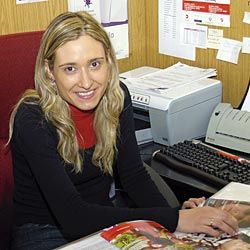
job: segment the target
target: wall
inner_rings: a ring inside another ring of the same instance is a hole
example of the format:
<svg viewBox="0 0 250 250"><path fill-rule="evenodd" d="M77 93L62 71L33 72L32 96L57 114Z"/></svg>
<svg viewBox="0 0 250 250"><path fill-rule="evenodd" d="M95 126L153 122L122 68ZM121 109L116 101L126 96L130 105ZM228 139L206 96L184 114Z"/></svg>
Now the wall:
<svg viewBox="0 0 250 250"><path fill-rule="evenodd" d="M44 30L53 18L62 12L67 11L67 0L48 0L47 2L43 2L19 5L16 5L16 0L1 0L0 13L0 35L20 32L24 32L40 30ZM145 50L146 52L145 15L145 0L129 0L128 8L129 18L129 29L130 35L129 39L130 49L130 54L128 59L119 60L119 67L121 72L147 64L146 63L146 57Z"/></svg>
<svg viewBox="0 0 250 250"><path fill-rule="evenodd" d="M237 65L217 60L216 59L217 50L209 49L197 49L197 58L195 62L158 54L158 0L129 0L128 13L129 11L129 30L130 58L119 60L119 67L121 72L144 65L148 65L163 68L167 67L179 61L192 65L202 67L209 67L216 68L218 72L218 79L222 80L223 84L223 101L230 102L236 107L240 102L246 90L250 74L250 54L240 54L239 61ZM67 0L51 0L44 2L21 5L16 5L16 0L1 0L0 17L0 35L12 33L39 30L44 30L53 17L62 12L67 10ZM250 36L250 25L242 23L244 11L250 11L250 6L248 6L246 0L236 1L231 1L231 28L223 28L225 37L236 39L241 41L243 36ZM213 27L221 29L223 27Z"/></svg>
<svg viewBox="0 0 250 250"><path fill-rule="evenodd" d="M223 102L231 102L236 107L238 106L247 88L249 77L250 79L250 54L240 54L239 60L237 65L222 61L216 60L217 50L211 49L196 49L196 60L195 62L178 58L162 55L158 53L158 0L146 0L146 8L147 12L146 21L146 30L147 38L146 36L147 59L146 61L148 65L156 67L165 68L180 61L187 64L200 67L209 68L216 68L217 70L218 78L223 82ZM241 41L243 36L250 36L250 24L244 24L242 23L244 11L250 11L250 7L246 0L237 1L233 0L231 3L231 28L223 28L224 32L224 37L234 39ZM221 27L217 27L213 26L213 28L223 29Z"/></svg>

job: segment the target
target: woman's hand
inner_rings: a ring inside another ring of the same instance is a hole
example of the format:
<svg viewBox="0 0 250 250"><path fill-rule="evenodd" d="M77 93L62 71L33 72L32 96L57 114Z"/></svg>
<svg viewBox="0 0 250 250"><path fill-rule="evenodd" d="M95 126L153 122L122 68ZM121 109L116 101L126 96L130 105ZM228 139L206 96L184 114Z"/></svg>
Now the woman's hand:
<svg viewBox="0 0 250 250"><path fill-rule="evenodd" d="M242 239L232 239L234 240L230 240L224 243L220 246L219 247L220 250L250 250L250 244L241 240Z"/></svg>
<svg viewBox="0 0 250 250"><path fill-rule="evenodd" d="M183 203L182 208L182 209L193 208L197 207L205 201L205 197L200 197L202 198L191 198Z"/></svg>
<svg viewBox="0 0 250 250"><path fill-rule="evenodd" d="M222 233L226 233L230 235L234 235L238 230L238 224L236 219L226 211L213 207L206 206L202 207L198 207L191 209L184 209L179 211L179 219L178 224L176 230L181 232L200 233L204 233L214 237L219 237Z"/></svg>

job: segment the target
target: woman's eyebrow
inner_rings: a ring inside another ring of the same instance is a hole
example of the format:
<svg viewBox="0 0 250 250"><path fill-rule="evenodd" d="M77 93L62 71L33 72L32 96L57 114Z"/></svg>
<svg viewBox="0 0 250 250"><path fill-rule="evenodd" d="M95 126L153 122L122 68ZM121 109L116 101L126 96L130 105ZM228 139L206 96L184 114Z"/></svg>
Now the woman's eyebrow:
<svg viewBox="0 0 250 250"><path fill-rule="evenodd" d="M64 63L57 66L60 67L62 67L72 65L70 66L74 66L77 64L74 62L66 62L68 63Z"/></svg>
<svg viewBox="0 0 250 250"><path fill-rule="evenodd" d="M58 65L58 67L70 66L68 65L73 66L77 65L78 64L74 62L68 62ZM105 60L105 57L95 57L97 58L93 58L89 60L88 59L88 63L90 63L97 60Z"/></svg>
<svg viewBox="0 0 250 250"><path fill-rule="evenodd" d="M98 60L105 60L105 58L103 57L99 57L91 59L88 61L91 62Z"/></svg>

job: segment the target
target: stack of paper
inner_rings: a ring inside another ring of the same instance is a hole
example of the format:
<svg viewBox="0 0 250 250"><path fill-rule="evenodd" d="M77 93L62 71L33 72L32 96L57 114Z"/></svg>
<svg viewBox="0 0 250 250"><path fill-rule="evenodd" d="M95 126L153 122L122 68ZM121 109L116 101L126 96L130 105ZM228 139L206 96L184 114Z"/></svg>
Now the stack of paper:
<svg viewBox="0 0 250 250"><path fill-rule="evenodd" d="M163 70L166 72L170 75L177 75L183 79L184 80L189 81L197 80L205 78L212 77L217 75L216 69L209 68L207 69L200 68L187 65L180 62L178 62L178 63L169 67Z"/></svg>
<svg viewBox="0 0 250 250"><path fill-rule="evenodd" d="M132 84L134 89L135 88L149 90L158 92L163 93L168 90L175 87L193 82L202 79L218 75L215 69L205 69L191 66L178 62L178 63L169 67L165 69L160 69L152 73L147 74L139 77L128 77L126 83L127 84Z"/></svg>

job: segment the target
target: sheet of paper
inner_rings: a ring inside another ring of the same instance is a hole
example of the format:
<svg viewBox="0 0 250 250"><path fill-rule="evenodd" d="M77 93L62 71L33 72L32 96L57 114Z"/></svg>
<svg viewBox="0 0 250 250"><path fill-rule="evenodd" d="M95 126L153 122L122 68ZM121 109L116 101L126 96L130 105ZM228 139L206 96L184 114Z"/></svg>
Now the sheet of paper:
<svg viewBox="0 0 250 250"><path fill-rule="evenodd" d="M230 0L182 0L183 4L183 9L182 18L187 22L192 22L202 24L215 25L217 26L230 27Z"/></svg>
<svg viewBox="0 0 250 250"><path fill-rule="evenodd" d="M73 12L80 11L85 11L92 15L94 18L100 22L101 22L100 2L100 0L82 1L84 0L68 0L68 10Z"/></svg>
<svg viewBox="0 0 250 250"><path fill-rule="evenodd" d="M250 12L244 12L243 22L249 24L250 24Z"/></svg>
<svg viewBox="0 0 250 250"><path fill-rule="evenodd" d="M129 56L129 48L128 25L127 2L127 0L91 0L87 1L79 0L68 0L68 11L79 11L83 10L88 12L100 22L101 22L108 34L111 40L113 46L115 50L117 59L125 58Z"/></svg>
<svg viewBox="0 0 250 250"><path fill-rule="evenodd" d="M163 69L147 66L141 66L143 67L136 68L119 74L120 77L124 79L129 78L138 78L144 76L145 76L152 73Z"/></svg>
<svg viewBox="0 0 250 250"><path fill-rule="evenodd" d="M128 27L128 23L124 24L120 24L120 25L109 26L105 27L105 29L109 35L111 41L115 51L117 60L118 59L120 59L124 58L129 57L129 46Z"/></svg>
<svg viewBox="0 0 250 250"><path fill-rule="evenodd" d="M250 185L236 182L230 182L230 183L213 195L211 198L217 199L234 200L250 202Z"/></svg>
<svg viewBox="0 0 250 250"><path fill-rule="evenodd" d="M207 26L203 26L194 24L190 24L182 26L181 36L181 42L186 45L190 45L201 48L206 48L207 40L207 30L208 30Z"/></svg>
<svg viewBox="0 0 250 250"><path fill-rule="evenodd" d="M100 1L101 11L101 22L105 29L108 33L115 50L117 59L120 59L129 57L129 47L128 24L128 7L127 9L128 1L126 0L98 0Z"/></svg>
<svg viewBox="0 0 250 250"><path fill-rule="evenodd" d="M100 1L101 9L101 22L104 23L119 22L123 22L127 20L128 19L127 10L127 0L102 0Z"/></svg>
<svg viewBox="0 0 250 250"><path fill-rule="evenodd" d="M31 3L40 2L49 1L47 0L16 0L16 4L22 4Z"/></svg>
<svg viewBox="0 0 250 250"><path fill-rule="evenodd" d="M243 37L242 48L242 53L248 53L249 55L250 51L250 37Z"/></svg>
<svg viewBox="0 0 250 250"><path fill-rule="evenodd" d="M182 2L179 0L158 0L158 18L159 26L158 24L159 30L159 53L195 61L195 46L182 44L180 40L180 20L182 8Z"/></svg>
<svg viewBox="0 0 250 250"><path fill-rule="evenodd" d="M218 29L214 29L210 28L208 30L207 44L207 48L218 49L219 49L220 44L223 37L223 30Z"/></svg>
<svg viewBox="0 0 250 250"><path fill-rule="evenodd" d="M229 62L232 63L237 64L240 51L242 47L242 42L235 40L231 39L223 38L220 45L217 55L216 59Z"/></svg>
<svg viewBox="0 0 250 250"><path fill-rule="evenodd" d="M250 112L250 89L248 88L246 97L245 98L245 99L241 108L242 111L246 111Z"/></svg>

